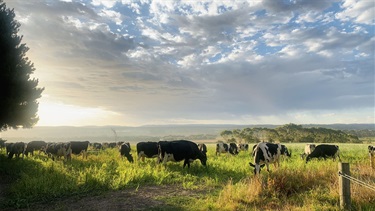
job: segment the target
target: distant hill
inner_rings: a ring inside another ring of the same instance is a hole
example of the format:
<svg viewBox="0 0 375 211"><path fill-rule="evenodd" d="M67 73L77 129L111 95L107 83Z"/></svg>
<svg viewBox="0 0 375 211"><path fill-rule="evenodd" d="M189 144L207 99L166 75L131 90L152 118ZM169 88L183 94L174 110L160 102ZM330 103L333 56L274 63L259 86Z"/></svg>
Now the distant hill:
<svg viewBox="0 0 375 211"><path fill-rule="evenodd" d="M147 140L147 137L159 137L161 138L167 136L188 136L204 134L214 137L219 135L223 130L230 130L256 127L273 129L282 125L229 125L220 124L214 125L189 124L187 125L148 125L136 127L120 126L85 126L81 127L65 126L52 127L42 126L35 127L31 129L26 129L10 130L0 133L0 138L10 141L29 141L34 140L57 141L83 140L98 141L112 141L117 139L115 138L124 138L127 140L135 139L135 137L143 137ZM301 126L308 128L315 127L320 127L339 130L375 130L375 124L331 124L329 125L309 124Z"/></svg>

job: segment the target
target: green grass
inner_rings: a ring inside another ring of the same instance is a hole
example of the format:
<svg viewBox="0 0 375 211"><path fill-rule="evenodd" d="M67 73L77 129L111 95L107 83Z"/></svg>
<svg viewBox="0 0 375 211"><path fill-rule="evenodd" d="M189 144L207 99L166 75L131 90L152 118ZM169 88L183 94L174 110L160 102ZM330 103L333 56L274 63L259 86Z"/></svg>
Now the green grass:
<svg viewBox="0 0 375 211"><path fill-rule="evenodd" d="M121 159L117 150L111 148L96 154L90 154L87 160L74 156L71 162L53 161L41 155L31 158L7 160L4 156L0 156L0 169L1 179L9 182L10 186L6 194L6 198L0 201L0 207L11 208L25 208L36 202L48 202L54 199L75 196L95 195L108 191L152 185L177 185L192 192L196 191L199 195L164 197L157 198L172 207L180 207L186 210L272 210L276 209L285 210L339 210L338 179L338 163L330 159L325 161L313 160L307 164L299 156L303 150L304 144L286 144L288 148L292 150L292 158L283 159L279 168L270 165L271 172L269 173L263 168L260 177L254 177L253 172L248 163L251 159L250 152L240 152L239 156L225 155L215 156L215 145L208 145L208 157L207 168L202 166L199 161L195 161L190 168L182 168L183 162L177 163L157 164L155 159L148 159L144 162L129 163L126 159ZM374 185L375 181L375 170L371 170L367 150L367 144L339 144L342 162L349 162L352 176ZM356 210L371 210L375 208L375 192L352 183L352 203Z"/></svg>

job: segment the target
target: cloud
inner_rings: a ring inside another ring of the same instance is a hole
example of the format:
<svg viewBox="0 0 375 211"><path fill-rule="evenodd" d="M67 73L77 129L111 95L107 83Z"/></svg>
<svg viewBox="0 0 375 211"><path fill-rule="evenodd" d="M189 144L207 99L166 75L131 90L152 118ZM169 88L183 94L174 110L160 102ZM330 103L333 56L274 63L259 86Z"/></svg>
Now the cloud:
<svg viewBox="0 0 375 211"><path fill-rule="evenodd" d="M343 12L337 13L336 17L344 21L353 21L356 23L365 24L369 24L374 25L375 23L375 16L374 18L375 10L375 5L373 1L363 0L364 1L352 0L344 0L341 6L343 8Z"/></svg>
<svg viewBox="0 0 375 211"><path fill-rule="evenodd" d="M144 124L149 122L189 121L247 121L251 119L279 121L280 119L301 120L304 115L315 115L326 113L344 114L346 109L365 109L374 107L374 43L373 18L367 15L374 8L366 2L330 1L256 1L251 3L236 1L208 1L143 1L139 2L123 1L76 1L70 2L52 1L39 1L31 3L23 1L10 1L7 5L15 8L18 20L22 20L21 33L30 49L28 55L37 69L35 74L40 80L40 85L45 87L50 100L85 108L97 108L126 116L128 120Z"/></svg>

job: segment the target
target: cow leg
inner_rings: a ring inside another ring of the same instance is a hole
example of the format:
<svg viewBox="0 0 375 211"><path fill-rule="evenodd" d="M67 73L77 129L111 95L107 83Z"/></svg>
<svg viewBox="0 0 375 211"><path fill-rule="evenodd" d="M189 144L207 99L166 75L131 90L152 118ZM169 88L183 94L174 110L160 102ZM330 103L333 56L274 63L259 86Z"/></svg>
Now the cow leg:
<svg viewBox="0 0 375 211"><path fill-rule="evenodd" d="M190 164L189 159L185 159L184 162L183 169L187 164L189 169L190 168Z"/></svg>
<svg viewBox="0 0 375 211"><path fill-rule="evenodd" d="M163 162L165 164L166 164L168 160L168 155L165 151Z"/></svg>

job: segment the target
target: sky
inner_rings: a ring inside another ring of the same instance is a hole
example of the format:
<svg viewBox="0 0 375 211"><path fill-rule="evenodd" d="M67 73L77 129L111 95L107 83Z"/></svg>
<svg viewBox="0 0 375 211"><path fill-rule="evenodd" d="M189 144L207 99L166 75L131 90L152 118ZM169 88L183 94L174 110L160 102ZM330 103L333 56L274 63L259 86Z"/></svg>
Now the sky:
<svg viewBox="0 0 375 211"><path fill-rule="evenodd" d="M14 8L16 18L21 24L19 35L23 35L23 41L30 49L26 54L36 69L32 77L39 79L39 87L46 87L39 101L39 121L37 126L55 126L114 125L133 126L163 124L298 124L375 123L375 64L374 60L375 32L375 2L371 0L257 0L253 1L211 0L194 1L148 0L135 1L127 0L4 0L8 8Z"/></svg>

